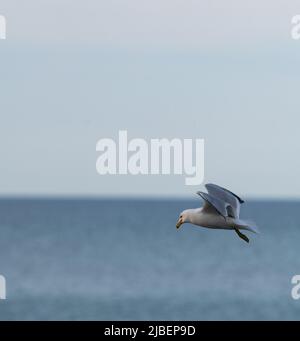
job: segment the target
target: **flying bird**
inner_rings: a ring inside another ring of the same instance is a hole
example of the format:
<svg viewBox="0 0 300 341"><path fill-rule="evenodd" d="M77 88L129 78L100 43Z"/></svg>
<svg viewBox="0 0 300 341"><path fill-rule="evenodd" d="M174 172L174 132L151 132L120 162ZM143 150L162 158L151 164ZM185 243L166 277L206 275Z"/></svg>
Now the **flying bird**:
<svg viewBox="0 0 300 341"><path fill-rule="evenodd" d="M234 230L239 237L248 243L249 243L249 238L240 231L243 230L247 230L258 234L258 229L255 223L240 219L239 217L241 204L244 202L239 196L224 188L214 184L205 184L208 193L198 191L197 194L201 196L204 201L203 207L194 209L185 209L180 215L176 225L177 229L184 223L190 223L201 227L217 229Z"/></svg>

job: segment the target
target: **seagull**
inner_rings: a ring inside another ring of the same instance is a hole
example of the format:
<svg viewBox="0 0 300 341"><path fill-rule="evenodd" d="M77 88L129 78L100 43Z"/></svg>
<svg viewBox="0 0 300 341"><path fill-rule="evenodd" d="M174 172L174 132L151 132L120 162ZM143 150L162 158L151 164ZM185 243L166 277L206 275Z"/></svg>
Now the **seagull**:
<svg viewBox="0 0 300 341"><path fill-rule="evenodd" d="M243 230L247 230L255 233L259 232L255 223L240 219L239 217L241 204L245 202L241 198L232 192L222 187L215 184L205 184L208 193L198 191L197 194L201 196L204 201L203 207L194 209L185 209L180 215L176 225L178 230L182 224L187 223L207 228L231 230L234 230L239 237L248 243L249 243L249 238L240 231Z"/></svg>

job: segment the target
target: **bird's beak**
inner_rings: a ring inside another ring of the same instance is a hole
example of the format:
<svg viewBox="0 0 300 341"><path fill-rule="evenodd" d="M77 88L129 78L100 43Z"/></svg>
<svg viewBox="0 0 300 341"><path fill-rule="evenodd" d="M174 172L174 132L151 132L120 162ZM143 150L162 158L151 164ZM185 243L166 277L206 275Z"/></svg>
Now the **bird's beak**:
<svg viewBox="0 0 300 341"><path fill-rule="evenodd" d="M179 229L182 224L183 224L181 220L182 219L179 219L176 224L176 228Z"/></svg>

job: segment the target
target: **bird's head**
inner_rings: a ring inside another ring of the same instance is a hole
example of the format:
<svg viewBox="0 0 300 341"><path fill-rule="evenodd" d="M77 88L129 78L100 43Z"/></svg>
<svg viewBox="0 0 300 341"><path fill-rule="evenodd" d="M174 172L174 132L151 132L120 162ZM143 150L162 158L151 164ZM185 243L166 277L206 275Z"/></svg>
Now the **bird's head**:
<svg viewBox="0 0 300 341"><path fill-rule="evenodd" d="M182 224L190 222L189 218L189 214L188 210L186 210L182 212L181 213L176 224L176 228L179 229Z"/></svg>

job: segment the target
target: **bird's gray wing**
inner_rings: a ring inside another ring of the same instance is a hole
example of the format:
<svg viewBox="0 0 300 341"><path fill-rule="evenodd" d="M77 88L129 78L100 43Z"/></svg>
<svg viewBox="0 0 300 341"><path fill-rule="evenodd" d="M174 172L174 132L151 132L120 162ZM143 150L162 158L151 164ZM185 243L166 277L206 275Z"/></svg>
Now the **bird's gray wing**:
<svg viewBox="0 0 300 341"><path fill-rule="evenodd" d="M240 208L240 206L241 202L245 202L243 200L238 197L238 196L226 189L217 185L213 184L206 184L205 186L209 194L229 204L227 207L227 210L228 216L235 218L239 218Z"/></svg>
<svg viewBox="0 0 300 341"><path fill-rule="evenodd" d="M240 204L244 203L244 200L239 197L239 196L232 192L227 189L224 188L215 184L206 184L205 186L209 192L211 191L215 191L215 193L219 193L223 192L224 194L227 193L227 195L235 197L239 202Z"/></svg>
<svg viewBox="0 0 300 341"><path fill-rule="evenodd" d="M204 207L203 208L204 211L208 212L209 209L210 211L212 206L218 213L224 217L226 217L228 216L227 207L229 204L207 193L206 193L199 191L196 193L201 196L204 199L205 203Z"/></svg>
<svg viewBox="0 0 300 341"><path fill-rule="evenodd" d="M203 200L202 212L206 213L207 214L218 215L220 214L217 210L209 201L205 200Z"/></svg>

